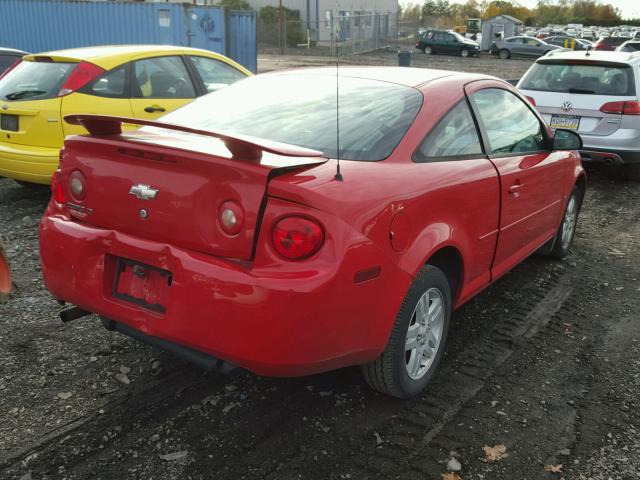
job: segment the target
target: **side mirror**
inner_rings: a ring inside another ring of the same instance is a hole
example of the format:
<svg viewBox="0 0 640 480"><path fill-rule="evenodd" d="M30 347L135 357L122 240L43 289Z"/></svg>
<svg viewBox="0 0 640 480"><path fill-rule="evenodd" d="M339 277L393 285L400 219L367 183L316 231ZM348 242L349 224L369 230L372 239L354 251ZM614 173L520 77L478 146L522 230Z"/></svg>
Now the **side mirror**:
<svg viewBox="0 0 640 480"><path fill-rule="evenodd" d="M555 135L553 139L553 150L580 150L583 146L583 142L579 134L578 135L575 131L563 129L558 129L555 131Z"/></svg>

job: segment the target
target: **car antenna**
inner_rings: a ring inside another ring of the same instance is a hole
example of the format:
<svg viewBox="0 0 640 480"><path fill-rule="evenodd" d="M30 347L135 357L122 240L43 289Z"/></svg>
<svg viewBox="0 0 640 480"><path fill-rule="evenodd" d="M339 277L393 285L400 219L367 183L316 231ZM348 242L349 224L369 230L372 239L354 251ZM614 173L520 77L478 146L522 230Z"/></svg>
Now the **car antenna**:
<svg viewBox="0 0 640 480"><path fill-rule="evenodd" d="M339 32L340 26L339 20L332 30L332 35L334 39L335 47L336 69L336 158L337 162L336 173L334 177L335 181L343 181L343 177L341 173L340 164L340 135L339 112L339 52L338 39L336 33ZM339 7L336 3L337 11L339 11ZM333 20L333 11L331 17Z"/></svg>

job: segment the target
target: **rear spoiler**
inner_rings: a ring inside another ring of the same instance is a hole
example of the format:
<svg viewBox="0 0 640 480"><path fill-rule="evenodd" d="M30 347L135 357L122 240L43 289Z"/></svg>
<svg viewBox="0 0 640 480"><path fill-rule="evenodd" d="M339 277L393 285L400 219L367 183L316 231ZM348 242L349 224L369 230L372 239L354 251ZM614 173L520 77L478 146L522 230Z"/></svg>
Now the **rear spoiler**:
<svg viewBox="0 0 640 480"><path fill-rule="evenodd" d="M323 152L279 142L271 141L243 135L229 134L198 129L163 122L125 117L101 115L77 114L63 117L67 123L84 127L91 135L98 136L118 135L122 134L122 123L154 127L217 138L223 142L234 158L246 160L259 160L262 156L262 151L289 157L321 157L325 160Z"/></svg>

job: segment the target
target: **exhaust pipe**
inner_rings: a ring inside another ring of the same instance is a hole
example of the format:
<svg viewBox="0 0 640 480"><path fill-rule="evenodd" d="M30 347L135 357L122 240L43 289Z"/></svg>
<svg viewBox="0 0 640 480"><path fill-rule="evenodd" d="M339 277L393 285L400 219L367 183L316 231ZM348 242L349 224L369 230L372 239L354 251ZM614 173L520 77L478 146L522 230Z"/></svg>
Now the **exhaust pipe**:
<svg viewBox="0 0 640 480"><path fill-rule="evenodd" d="M59 315L62 322L66 323L92 314L92 312L87 311L78 307L72 307L65 310L62 310Z"/></svg>

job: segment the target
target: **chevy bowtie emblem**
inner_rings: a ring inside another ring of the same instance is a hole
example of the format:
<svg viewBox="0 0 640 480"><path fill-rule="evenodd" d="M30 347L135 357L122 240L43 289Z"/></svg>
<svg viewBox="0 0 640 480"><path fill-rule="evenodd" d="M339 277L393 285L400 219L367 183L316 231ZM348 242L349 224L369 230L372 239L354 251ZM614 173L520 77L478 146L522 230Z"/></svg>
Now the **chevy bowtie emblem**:
<svg viewBox="0 0 640 480"><path fill-rule="evenodd" d="M129 194L133 195L142 200L151 200L155 198L159 190L151 188L149 185L139 184L131 187Z"/></svg>

